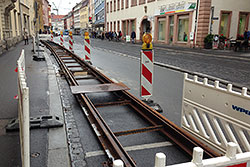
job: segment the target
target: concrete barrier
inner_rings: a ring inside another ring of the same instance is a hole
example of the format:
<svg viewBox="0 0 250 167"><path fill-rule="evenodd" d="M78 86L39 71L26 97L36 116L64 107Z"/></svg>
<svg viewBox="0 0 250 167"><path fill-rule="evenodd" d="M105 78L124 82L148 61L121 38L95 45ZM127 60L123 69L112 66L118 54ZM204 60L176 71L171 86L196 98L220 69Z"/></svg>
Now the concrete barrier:
<svg viewBox="0 0 250 167"><path fill-rule="evenodd" d="M22 167L30 167L30 140L29 111L29 89L27 86L25 70L25 57L24 50L22 50L21 54L18 60L17 59L18 77L18 114L19 124L20 132L19 130L20 138L21 153L22 163Z"/></svg>

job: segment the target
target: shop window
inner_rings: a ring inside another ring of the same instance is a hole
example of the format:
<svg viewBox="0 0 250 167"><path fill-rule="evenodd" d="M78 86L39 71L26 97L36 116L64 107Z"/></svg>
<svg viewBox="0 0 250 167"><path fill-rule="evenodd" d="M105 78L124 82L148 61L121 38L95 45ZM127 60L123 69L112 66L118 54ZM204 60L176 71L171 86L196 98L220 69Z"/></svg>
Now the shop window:
<svg viewBox="0 0 250 167"><path fill-rule="evenodd" d="M165 18L160 18L158 21L158 40L165 40L166 24Z"/></svg>
<svg viewBox="0 0 250 167"><path fill-rule="evenodd" d="M109 31L109 23L107 23L107 31Z"/></svg>
<svg viewBox="0 0 250 167"><path fill-rule="evenodd" d="M170 45L173 41L174 31L174 16L169 16L169 39Z"/></svg>
<svg viewBox="0 0 250 167"><path fill-rule="evenodd" d="M123 29L123 33L125 37L127 34L127 32L126 21L124 21L122 22L123 26L122 25Z"/></svg>
<svg viewBox="0 0 250 167"><path fill-rule="evenodd" d="M183 16L180 16L178 20L178 41L185 42L189 41L188 40L189 24L189 16L187 15Z"/></svg>
<svg viewBox="0 0 250 167"><path fill-rule="evenodd" d="M222 12L220 22L220 26L219 33L222 34L227 37L229 36L230 26L229 28L231 19L231 13L229 12Z"/></svg>
<svg viewBox="0 0 250 167"><path fill-rule="evenodd" d="M131 20L131 27L132 31L136 31L135 28L135 21L133 20Z"/></svg>
<svg viewBox="0 0 250 167"><path fill-rule="evenodd" d="M239 20L239 25L237 26L239 26L238 30L238 34L241 35L243 35L246 27L247 27L247 14L245 13L240 13Z"/></svg>
<svg viewBox="0 0 250 167"><path fill-rule="evenodd" d="M114 31L116 31L116 21L114 21Z"/></svg>
<svg viewBox="0 0 250 167"><path fill-rule="evenodd" d="M117 30L120 31L120 21L117 21L117 26L118 24Z"/></svg>

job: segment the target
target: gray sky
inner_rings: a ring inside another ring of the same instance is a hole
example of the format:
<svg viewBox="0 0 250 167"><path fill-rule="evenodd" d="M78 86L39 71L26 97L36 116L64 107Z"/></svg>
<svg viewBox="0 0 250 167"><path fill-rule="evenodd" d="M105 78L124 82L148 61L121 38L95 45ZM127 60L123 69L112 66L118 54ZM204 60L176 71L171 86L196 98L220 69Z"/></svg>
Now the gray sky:
<svg viewBox="0 0 250 167"><path fill-rule="evenodd" d="M55 7L52 2L54 2L54 3L59 10L59 15L66 15L69 11L73 10L72 9L75 5L75 4L80 2L82 0L48 0L50 4L52 7L51 13L53 13L57 14L58 13L54 10L52 10L56 8Z"/></svg>

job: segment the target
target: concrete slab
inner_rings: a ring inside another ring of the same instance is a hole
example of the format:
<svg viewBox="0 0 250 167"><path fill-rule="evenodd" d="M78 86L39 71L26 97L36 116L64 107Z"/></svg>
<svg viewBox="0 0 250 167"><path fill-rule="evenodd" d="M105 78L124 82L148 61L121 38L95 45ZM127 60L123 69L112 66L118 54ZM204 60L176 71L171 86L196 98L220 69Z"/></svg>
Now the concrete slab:
<svg viewBox="0 0 250 167"><path fill-rule="evenodd" d="M49 129L48 138L49 138L48 155L48 167L66 167L70 166L70 160L68 154L68 147L66 135L65 126L62 127ZM48 75L49 95L49 101L50 115L55 115L59 117L64 123L64 118L63 114L62 105L57 84L56 75L55 70L49 56L45 51L44 55L46 59L48 70Z"/></svg>

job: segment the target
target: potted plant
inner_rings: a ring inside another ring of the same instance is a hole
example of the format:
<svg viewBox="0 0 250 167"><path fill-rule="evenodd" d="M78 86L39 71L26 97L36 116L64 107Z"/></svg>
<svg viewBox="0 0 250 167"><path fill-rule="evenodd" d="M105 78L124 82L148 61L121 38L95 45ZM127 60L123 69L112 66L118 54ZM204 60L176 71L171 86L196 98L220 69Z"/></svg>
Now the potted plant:
<svg viewBox="0 0 250 167"><path fill-rule="evenodd" d="M214 35L210 34L209 34L205 37L204 41L205 47L204 45L205 49L212 49L212 47Z"/></svg>

